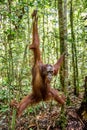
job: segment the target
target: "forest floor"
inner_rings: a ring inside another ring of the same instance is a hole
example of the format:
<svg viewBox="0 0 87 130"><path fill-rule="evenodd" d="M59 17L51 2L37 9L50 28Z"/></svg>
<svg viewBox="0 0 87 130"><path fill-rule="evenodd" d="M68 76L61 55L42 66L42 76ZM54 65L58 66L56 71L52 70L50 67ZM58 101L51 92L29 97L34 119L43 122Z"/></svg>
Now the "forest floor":
<svg viewBox="0 0 87 130"><path fill-rule="evenodd" d="M77 110L80 106L81 102L83 98L83 92L80 93L79 97L75 97L73 94L73 92L72 91L69 95L70 99L70 104L69 106L65 106L64 110L65 112L65 117L63 113L62 116L61 116L60 110L61 112L61 107L57 104L50 102L52 103L48 102L50 103L45 103L45 105L40 104L42 105L41 106L39 110L35 110L35 111L28 114L29 113L25 113L18 119L16 119L15 130L61 130L61 125L65 127L65 129L63 130L87 130L87 122L85 122L81 119L77 113ZM12 119L12 115L9 115L9 112L3 112L5 113L0 113L0 130L9 130L9 127L11 123ZM60 117L63 120L61 121L60 122ZM10 130L13 130L11 127Z"/></svg>

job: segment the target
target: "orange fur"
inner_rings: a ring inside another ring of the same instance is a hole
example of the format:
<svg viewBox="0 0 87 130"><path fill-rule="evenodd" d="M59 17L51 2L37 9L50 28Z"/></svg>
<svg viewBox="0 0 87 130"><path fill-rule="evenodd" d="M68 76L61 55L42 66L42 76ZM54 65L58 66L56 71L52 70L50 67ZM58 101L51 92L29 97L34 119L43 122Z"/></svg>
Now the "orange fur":
<svg viewBox="0 0 87 130"><path fill-rule="evenodd" d="M32 93L24 97L20 103L16 106L17 108L18 117L19 116L21 116L22 112L29 106L37 103L41 101L45 101L51 99L53 99L61 104L64 104L65 100L65 99L59 96L58 91L50 87L50 81L48 81L47 76L43 74L44 69L41 68L43 68L47 69L46 68L47 65L43 64L41 59L39 46L40 42L38 33L37 20L38 20L37 17L37 11L34 11L32 15L33 21L33 26L32 43L29 48L34 52L34 65L32 69ZM54 66L53 64L53 75L57 75L59 69L63 62L64 54L60 57L60 58Z"/></svg>

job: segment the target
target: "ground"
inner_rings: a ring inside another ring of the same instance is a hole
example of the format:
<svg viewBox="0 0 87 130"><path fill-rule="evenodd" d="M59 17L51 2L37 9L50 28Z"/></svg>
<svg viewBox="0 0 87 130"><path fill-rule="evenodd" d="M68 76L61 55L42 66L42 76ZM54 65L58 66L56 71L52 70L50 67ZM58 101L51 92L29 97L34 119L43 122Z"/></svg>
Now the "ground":
<svg viewBox="0 0 87 130"><path fill-rule="evenodd" d="M40 104L39 108L37 107L33 109L35 110L30 112L30 109L28 114L28 112L24 112L22 116L21 117L16 119L15 130L61 130L61 123L62 125L62 126L66 127L65 130L87 130L87 122L81 119L77 113L77 111L80 106L83 96L83 92L81 92L79 96L80 97L75 97L72 93L68 94L70 95L70 106L66 105L64 109L65 113L65 118L64 116L62 117L60 111L61 111L61 107L57 104L53 103L55 102L44 103L46 104L41 103L41 106ZM9 127L11 123L12 119L12 115L10 114L11 115L7 114L10 113L7 111L3 113L0 113L0 130L8 130ZM62 118L62 122L60 122L60 120L61 116ZM12 127L11 130L13 130Z"/></svg>

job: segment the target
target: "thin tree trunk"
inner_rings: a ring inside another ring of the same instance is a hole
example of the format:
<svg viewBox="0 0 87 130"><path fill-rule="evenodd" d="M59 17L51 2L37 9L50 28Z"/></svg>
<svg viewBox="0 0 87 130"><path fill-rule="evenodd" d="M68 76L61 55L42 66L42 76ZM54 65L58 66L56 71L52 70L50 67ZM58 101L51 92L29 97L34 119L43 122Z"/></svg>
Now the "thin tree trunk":
<svg viewBox="0 0 87 130"><path fill-rule="evenodd" d="M72 0L71 0L70 13L70 17L71 31L72 45L72 59L73 73L73 81L74 89L74 93L77 97L79 94L79 84L78 81L79 83L78 78L78 72L77 59L76 47L75 42L75 37L73 25L73 11Z"/></svg>
<svg viewBox="0 0 87 130"><path fill-rule="evenodd" d="M43 56L42 57L44 61L44 49L45 37L45 31L44 24L45 20L44 15L43 13L43 41L42 50L42 54ZM44 2L45 4L45 1ZM45 11L45 10L44 9L44 11Z"/></svg>
<svg viewBox="0 0 87 130"><path fill-rule="evenodd" d="M68 53L67 40L67 0L64 0L64 46L65 52ZM65 72L64 70L65 83L66 89L68 86L68 55L66 53L65 57L65 63L64 61L65 65L64 63ZM65 91L66 91L66 90L65 89Z"/></svg>
<svg viewBox="0 0 87 130"><path fill-rule="evenodd" d="M9 85L11 85L13 78L14 73L13 75L14 71L13 70L13 59L12 48L11 35L11 17L10 19L11 13L11 1L8 0L8 5L9 17L10 21L9 24L10 32L7 37L8 39L9 53L8 51L9 55L9 64L8 62L9 66L9 79L8 82L9 80Z"/></svg>
<svg viewBox="0 0 87 130"><path fill-rule="evenodd" d="M67 51L66 41L67 39L67 21L66 12L64 13L64 11L67 11L66 8L66 1L64 4L64 8L63 5L63 0L58 0L58 7L59 21L59 30L60 44L60 52L61 54L66 51ZM66 67L68 66L65 66L65 61L67 64L67 59L64 58L63 66L62 67L60 71L60 81L62 86L62 90L66 93L66 85L65 87L66 83L67 80L66 81L65 78L67 79L67 76L66 70L67 68ZM61 129L64 130L66 125L65 122L67 122L63 120L66 120L65 111L64 110L64 106L62 106L60 120L61 125ZM65 16L63 15L65 14ZM66 49L65 47L66 45ZM63 122L63 126L62 124Z"/></svg>
<svg viewBox="0 0 87 130"><path fill-rule="evenodd" d="M63 8L63 4L62 0L58 0L58 8L59 22L59 31L60 45L60 52L61 54L65 51L64 46L64 19ZM62 88L63 91L65 91L65 87L64 83L65 79L64 74L64 64L63 62L63 66L60 71L60 81Z"/></svg>
<svg viewBox="0 0 87 130"><path fill-rule="evenodd" d="M49 63L49 48L50 48L49 45L49 25L48 14L47 15L47 36L48 48L48 56L47 60L48 60L47 62Z"/></svg>

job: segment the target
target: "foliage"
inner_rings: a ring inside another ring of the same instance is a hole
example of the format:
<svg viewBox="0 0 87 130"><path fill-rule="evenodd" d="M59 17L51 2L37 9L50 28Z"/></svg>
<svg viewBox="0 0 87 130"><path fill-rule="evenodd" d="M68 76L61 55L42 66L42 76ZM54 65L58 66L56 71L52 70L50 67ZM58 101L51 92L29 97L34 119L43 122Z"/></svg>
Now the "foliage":
<svg viewBox="0 0 87 130"><path fill-rule="evenodd" d="M53 64L59 57L60 53L60 46L59 41L60 43L59 34L59 26L58 21L59 23L58 12L58 1L56 0L53 1L51 0L18 0L13 1L9 0L1 0L0 3L0 101L1 107L0 105L1 112L7 111L9 108L8 104L11 100L11 99L15 98L19 100L25 95L31 91L31 80L32 78L31 73L31 69L33 62L32 56L32 52L29 49L29 45L32 41L32 21L31 16L33 9L38 9L38 13L40 41L41 42L40 46L43 53L43 57L44 62ZM84 78L87 74L87 4L86 0L73 0L73 26L75 38L75 43L77 51L76 55L77 55L78 70L78 74L79 86L81 87L83 84L83 80ZM68 84L69 82L68 88L71 89L74 87L73 84L73 78L72 57L72 48L71 44L72 40L71 34L70 17L70 8L71 0L67 1L67 28L68 32L67 34L68 62ZM52 85L58 89L61 89L60 79L59 78L59 74L58 77L53 79L52 84ZM28 110L32 113L33 111L32 109ZM68 104L70 104L70 101L68 101Z"/></svg>

